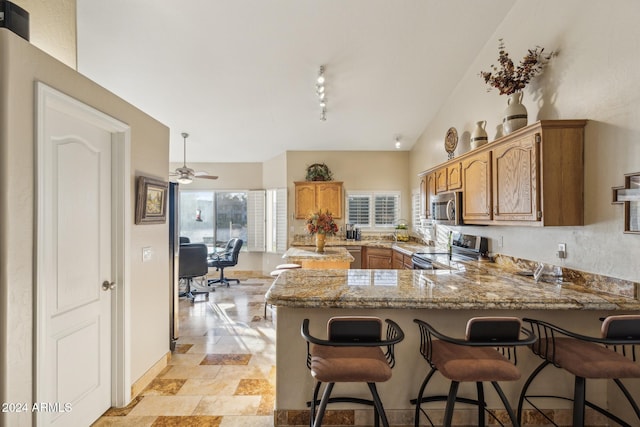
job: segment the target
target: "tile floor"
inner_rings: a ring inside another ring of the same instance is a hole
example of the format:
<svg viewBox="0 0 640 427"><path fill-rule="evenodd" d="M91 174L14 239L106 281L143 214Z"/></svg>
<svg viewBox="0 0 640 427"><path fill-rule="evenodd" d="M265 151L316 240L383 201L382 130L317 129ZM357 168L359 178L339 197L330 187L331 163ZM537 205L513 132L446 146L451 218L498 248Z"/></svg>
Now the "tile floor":
<svg viewBox="0 0 640 427"><path fill-rule="evenodd" d="M204 295L198 295L194 304L184 298L180 299L180 336L169 364L127 408L111 408L94 423L94 427L112 426L159 427L169 426L254 427L273 426L273 410L275 394L275 332L270 313L267 320L263 319L264 296L272 281L269 277L247 279L230 287L220 287L206 299Z"/></svg>

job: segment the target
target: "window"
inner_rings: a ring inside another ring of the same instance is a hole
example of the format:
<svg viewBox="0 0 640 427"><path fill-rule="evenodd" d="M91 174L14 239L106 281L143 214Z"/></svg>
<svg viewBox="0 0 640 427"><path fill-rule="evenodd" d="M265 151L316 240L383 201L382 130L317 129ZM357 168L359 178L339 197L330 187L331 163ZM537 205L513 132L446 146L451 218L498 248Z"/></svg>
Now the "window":
<svg viewBox="0 0 640 427"><path fill-rule="evenodd" d="M202 242L211 247L224 246L230 238L241 238L249 249L256 248L256 244L264 250L264 238L260 241L260 231L256 234L256 227L263 219L255 220L255 208L256 202L260 198L252 195L253 192L245 191L180 190L179 227L180 235L188 237L193 243ZM260 218L264 218L264 200L262 206L258 209L262 212ZM251 223L248 221L251 216Z"/></svg>
<svg viewBox="0 0 640 427"><path fill-rule="evenodd" d="M400 202L400 192L349 192L347 196L347 223L362 228L391 228L395 226L399 218Z"/></svg>

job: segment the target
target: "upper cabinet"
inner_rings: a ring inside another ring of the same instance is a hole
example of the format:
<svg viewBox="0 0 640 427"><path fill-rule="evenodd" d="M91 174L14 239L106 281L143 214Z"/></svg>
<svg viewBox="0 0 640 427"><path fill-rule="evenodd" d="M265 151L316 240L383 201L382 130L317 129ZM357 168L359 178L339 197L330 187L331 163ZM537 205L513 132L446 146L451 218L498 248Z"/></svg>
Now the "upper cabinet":
<svg viewBox="0 0 640 427"><path fill-rule="evenodd" d="M431 202L431 197L436 194L436 177L435 173L428 173L426 174L421 174L420 177L420 214L422 217L429 218L431 217L430 206Z"/></svg>
<svg viewBox="0 0 640 427"><path fill-rule="evenodd" d="M467 224L562 226L583 225L584 199L584 128L587 120L554 120L538 122L507 135L431 170L421 173L420 177L446 172L446 190L462 189L463 194L463 221ZM456 181L456 173L461 178ZM436 191L441 191L439 184Z"/></svg>
<svg viewBox="0 0 640 427"><path fill-rule="evenodd" d="M468 223L475 222L488 221L492 219L491 211L492 207L491 180L491 151L485 150L466 158L461 162L462 180L465 184L464 186L462 207L463 222Z"/></svg>
<svg viewBox="0 0 640 427"><path fill-rule="evenodd" d="M303 182L295 182L295 215L296 219L304 219L311 213L320 209L331 212L334 218L338 219L342 218L343 210L343 183L335 181L307 181Z"/></svg>
<svg viewBox="0 0 640 427"><path fill-rule="evenodd" d="M448 164L435 171L435 187L436 193L446 192L447 191L458 190L462 188L461 170L461 166L460 162L455 162Z"/></svg>

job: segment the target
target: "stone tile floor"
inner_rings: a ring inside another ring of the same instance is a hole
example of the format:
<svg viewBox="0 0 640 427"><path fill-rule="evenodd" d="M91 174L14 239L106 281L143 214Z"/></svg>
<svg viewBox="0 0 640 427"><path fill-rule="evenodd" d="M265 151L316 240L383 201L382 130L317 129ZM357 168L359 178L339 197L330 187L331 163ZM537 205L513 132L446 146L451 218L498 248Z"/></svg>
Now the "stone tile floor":
<svg viewBox="0 0 640 427"><path fill-rule="evenodd" d="M275 394L275 330L270 313L267 320L263 318L264 296L272 281L269 277L242 280L241 284L233 284L229 287L217 287L215 292L210 292L208 300L205 295L197 295L194 304L184 297L180 299L180 317L179 338L169 364L127 408L112 408L93 424L94 427L112 426L159 427L169 426L254 427L273 426L273 410Z"/></svg>

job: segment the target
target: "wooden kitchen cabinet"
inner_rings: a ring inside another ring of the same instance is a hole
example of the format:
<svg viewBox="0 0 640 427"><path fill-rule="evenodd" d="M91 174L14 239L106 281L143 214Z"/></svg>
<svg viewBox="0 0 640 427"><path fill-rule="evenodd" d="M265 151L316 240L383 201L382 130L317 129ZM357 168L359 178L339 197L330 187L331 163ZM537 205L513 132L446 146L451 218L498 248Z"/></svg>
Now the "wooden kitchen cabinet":
<svg viewBox="0 0 640 427"><path fill-rule="evenodd" d="M498 221L536 221L541 218L542 212L539 206L539 171L538 164L539 150L538 133L523 135L493 150L493 177L494 181L493 190L494 199L493 210L494 219Z"/></svg>
<svg viewBox="0 0 640 427"><path fill-rule="evenodd" d="M362 256L362 269L393 269L393 250L390 248L383 248L363 247Z"/></svg>
<svg viewBox="0 0 640 427"><path fill-rule="evenodd" d="M491 151L486 150L465 158L461 165L462 177L464 184L462 211L463 222L468 223L472 222L479 223L483 221L488 221L492 219L491 211L492 207L491 164Z"/></svg>
<svg viewBox="0 0 640 427"><path fill-rule="evenodd" d="M461 189L463 183L461 169L461 162L455 162L447 166L447 188L449 191Z"/></svg>
<svg viewBox="0 0 640 427"><path fill-rule="evenodd" d="M343 208L343 183L335 181L308 181L303 182L295 182L295 215L296 219L304 219L311 213L320 209L331 212L334 218L338 219L342 218Z"/></svg>
<svg viewBox="0 0 640 427"><path fill-rule="evenodd" d="M420 174L420 214L422 217L429 218L431 217L431 197L436 194L436 181L434 173L430 173L426 174Z"/></svg>
<svg viewBox="0 0 640 427"><path fill-rule="evenodd" d="M517 131L503 138L504 143L493 149L492 156L493 202L493 220L545 226L571 226L584 224L584 127L587 121L581 120L565 121L542 121Z"/></svg>
<svg viewBox="0 0 640 427"><path fill-rule="evenodd" d="M438 193L461 189L462 187L461 166L460 162L455 162L435 171L435 179L436 193Z"/></svg>
<svg viewBox="0 0 640 427"><path fill-rule="evenodd" d="M455 159L423 172L419 176L435 175L436 192L461 188L463 195L463 222L467 224L556 226L584 225L584 130L587 120L542 120L462 155ZM460 172L456 181L458 167Z"/></svg>
<svg viewBox="0 0 640 427"><path fill-rule="evenodd" d="M411 256L397 250L393 250L393 254L392 269L413 269L413 264Z"/></svg>

